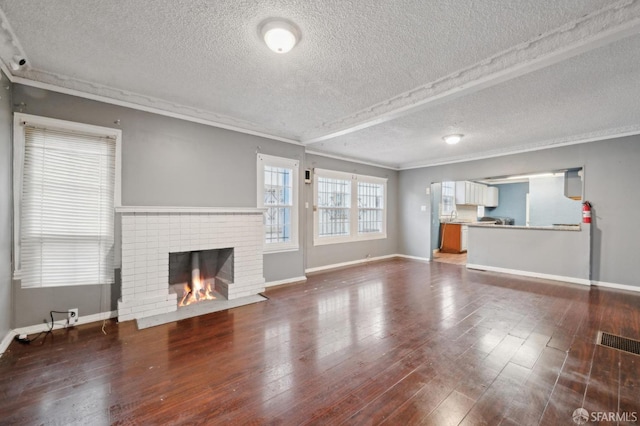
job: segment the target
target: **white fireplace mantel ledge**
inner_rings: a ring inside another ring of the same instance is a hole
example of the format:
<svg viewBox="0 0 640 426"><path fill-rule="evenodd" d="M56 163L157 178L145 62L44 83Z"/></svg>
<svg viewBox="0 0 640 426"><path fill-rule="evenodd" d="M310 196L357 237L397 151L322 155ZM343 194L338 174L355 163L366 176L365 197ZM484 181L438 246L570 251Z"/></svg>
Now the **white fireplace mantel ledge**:
<svg viewBox="0 0 640 426"><path fill-rule="evenodd" d="M233 207L189 207L167 206L122 206L115 208L116 213L181 213L186 214L190 213L203 214L231 214L235 213L252 214L261 214L266 211L266 208Z"/></svg>

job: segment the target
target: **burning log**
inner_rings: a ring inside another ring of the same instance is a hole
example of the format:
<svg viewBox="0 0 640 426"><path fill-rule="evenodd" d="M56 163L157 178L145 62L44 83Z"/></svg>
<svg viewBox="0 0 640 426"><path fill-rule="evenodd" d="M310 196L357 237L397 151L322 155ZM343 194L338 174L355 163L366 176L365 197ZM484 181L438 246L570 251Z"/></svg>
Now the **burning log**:
<svg viewBox="0 0 640 426"><path fill-rule="evenodd" d="M203 300L212 300L217 298L213 294L210 283L205 286L201 275L200 266L200 259L199 252L195 251L191 253L191 281L189 285L185 285L184 294L178 306L185 306Z"/></svg>

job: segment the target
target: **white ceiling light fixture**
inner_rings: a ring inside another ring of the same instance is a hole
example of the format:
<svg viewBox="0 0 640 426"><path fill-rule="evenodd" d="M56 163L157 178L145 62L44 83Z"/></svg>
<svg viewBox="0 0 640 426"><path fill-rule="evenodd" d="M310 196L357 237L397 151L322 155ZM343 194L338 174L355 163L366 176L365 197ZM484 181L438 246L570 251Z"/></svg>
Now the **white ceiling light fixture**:
<svg viewBox="0 0 640 426"><path fill-rule="evenodd" d="M447 144L452 145L459 143L464 135L460 134L451 134L453 135L448 135L443 137L443 139Z"/></svg>
<svg viewBox="0 0 640 426"><path fill-rule="evenodd" d="M282 54L289 52L296 45L300 38L300 30L292 23L283 19L276 18L265 21L261 26L260 31L263 38L267 46L273 51L277 53Z"/></svg>

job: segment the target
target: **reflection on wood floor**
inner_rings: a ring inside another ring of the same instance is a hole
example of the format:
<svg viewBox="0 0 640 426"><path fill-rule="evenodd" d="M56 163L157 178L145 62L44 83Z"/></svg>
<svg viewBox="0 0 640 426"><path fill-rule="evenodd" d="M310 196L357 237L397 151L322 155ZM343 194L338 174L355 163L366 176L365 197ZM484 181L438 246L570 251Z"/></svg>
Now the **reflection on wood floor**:
<svg viewBox="0 0 640 426"><path fill-rule="evenodd" d="M13 341L0 360L0 424L15 425L54 424L255 425L572 425L572 412L582 406L589 412L640 413L639 391L640 361L639 356L596 345L598 330L635 339L640 339L640 294L467 269L435 262L393 259L308 275L308 282L267 288L268 301L137 331L135 321L119 322L99 322L53 331L53 335L25 346Z"/></svg>
<svg viewBox="0 0 640 426"><path fill-rule="evenodd" d="M467 261L467 254L466 252L458 254L447 253L443 253L438 250L433 250L433 261L437 262L453 264L462 265L466 265Z"/></svg>

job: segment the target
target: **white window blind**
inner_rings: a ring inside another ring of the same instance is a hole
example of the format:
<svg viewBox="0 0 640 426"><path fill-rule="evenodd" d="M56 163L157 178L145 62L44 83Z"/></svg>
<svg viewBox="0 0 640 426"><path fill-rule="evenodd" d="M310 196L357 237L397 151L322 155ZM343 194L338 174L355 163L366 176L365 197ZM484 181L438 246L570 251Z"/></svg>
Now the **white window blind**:
<svg viewBox="0 0 640 426"><path fill-rule="evenodd" d="M32 127L25 123L20 235L20 256L22 287L44 287L101 284L113 284L114 214L114 199L116 151L116 139L60 130Z"/></svg>

